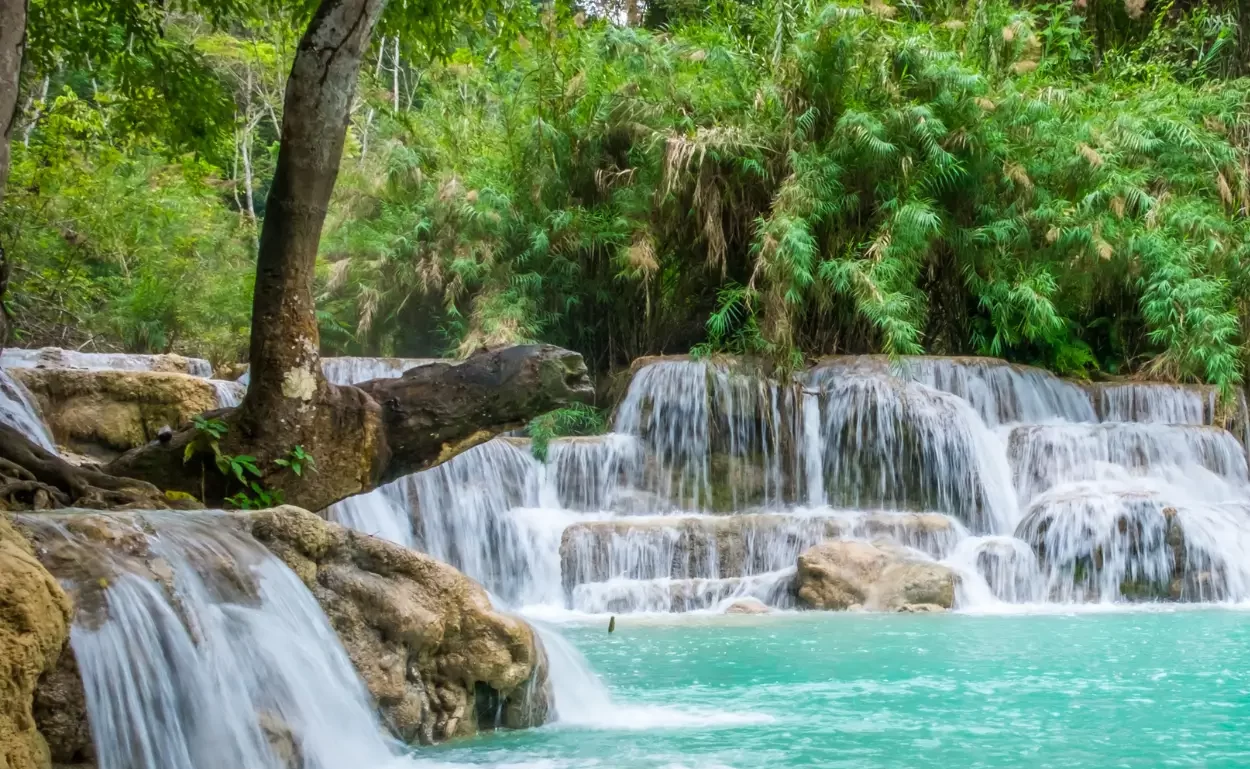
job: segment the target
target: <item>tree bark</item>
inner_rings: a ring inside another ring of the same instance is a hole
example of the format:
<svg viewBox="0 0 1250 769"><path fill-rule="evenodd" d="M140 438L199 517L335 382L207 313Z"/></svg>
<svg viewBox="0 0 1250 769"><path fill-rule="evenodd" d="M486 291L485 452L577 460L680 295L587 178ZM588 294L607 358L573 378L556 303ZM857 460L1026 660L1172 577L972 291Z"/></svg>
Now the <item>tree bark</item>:
<svg viewBox="0 0 1250 769"><path fill-rule="evenodd" d="M383 466L380 483L428 468L503 431L522 426L532 418L574 401L586 402L594 397L582 356L550 346L518 346L474 355L462 363L442 362L413 369L400 378L372 380L357 386L381 406L383 425L389 456Z"/></svg>
<svg viewBox="0 0 1250 769"><path fill-rule="evenodd" d="M0 204L2 204L10 166L10 144L17 117L20 77L26 42L26 27L28 0L0 0L0 128L2 132L0 139Z"/></svg>
<svg viewBox="0 0 1250 769"><path fill-rule="evenodd" d="M1238 52L1235 75L1244 75L1250 72L1250 0L1238 0L1237 7Z"/></svg>
<svg viewBox="0 0 1250 769"><path fill-rule="evenodd" d="M386 0L322 0L298 47L286 89L279 154L260 238L250 341L251 383L238 415L238 425L245 439L261 444L307 445L302 436L313 432L317 400L330 398L319 364L319 337L313 294L315 263L321 231L339 168L351 106L365 47Z"/></svg>
<svg viewBox="0 0 1250 769"><path fill-rule="evenodd" d="M0 0L0 206L2 206L11 162L10 148L13 130L16 125L20 79L26 44L26 30L28 10L28 0ZM7 308L3 305L10 271L9 262L2 243L0 243L0 348L7 342L9 331L9 320Z"/></svg>
<svg viewBox="0 0 1250 769"><path fill-rule="evenodd" d="M263 463L265 489L283 491L285 501L314 511L398 477L427 468L504 431L524 425L530 418L574 402L589 402L595 394L580 355L546 344L479 352L461 363L438 363L409 370L402 378L370 381L357 386L330 387L313 410L317 418L302 445L319 447L313 451L317 470L298 476L271 463ZM197 430L184 428L167 442L154 442L124 454L105 468L109 474L142 479L160 488L188 493L213 506L240 490L235 481L217 471L209 454L194 452L191 462L183 461L187 446L198 439ZM209 413L227 423L229 430L221 445L228 446L241 414L226 410ZM260 455L257 445L245 443L232 451Z"/></svg>

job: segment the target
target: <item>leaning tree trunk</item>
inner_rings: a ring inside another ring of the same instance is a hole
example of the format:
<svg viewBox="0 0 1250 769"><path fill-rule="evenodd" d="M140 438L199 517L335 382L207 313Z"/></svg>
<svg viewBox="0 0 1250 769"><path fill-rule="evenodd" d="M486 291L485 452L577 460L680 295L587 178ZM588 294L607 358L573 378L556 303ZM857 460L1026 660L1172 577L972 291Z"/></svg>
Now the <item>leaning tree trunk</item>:
<svg viewBox="0 0 1250 769"><path fill-rule="evenodd" d="M328 396L315 404L316 419L309 424L308 445L315 445L317 471L296 476L288 470L266 463L265 487L284 491L285 501L315 510L403 475L425 469L503 431L523 425L533 417L574 402L588 402L595 396L582 356L550 345L534 345L482 351L459 363L443 362L412 369L399 378L370 381L357 386L327 387ZM124 454L105 468L109 474L143 479L163 489L186 492L213 506L240 490L236 480L215 470L212 453L197 450L205 438L193 428L186 428L162 441L156 441ZM214 414L231 425L238 414L225 410ZM184 460L191 445L191 461Z"/></svg>
<svg viewBox="0 0 1250 769"><path fill-rule="evenodd" d="M386 0L323 0L300 41L286 89L280 148L260 236L250 341L250 385L237 417L240 439L257 454L281 452L283 448L301 444L314 452L318 402L334 398L319 366L319 336L312 291L319 239L337 174L362 56Z"/></svg>
<svg viewBox="0 0 1250 769"><path fill-rule="evenodd" d="M28 0L0 0L0 206L2 206L10 168L10 155L11 137L17 119L20 76L25 52ZM0 241L0 348L7 342L9 325L7 309L4 304L9 274L9 264L3 245Z"/></svg>

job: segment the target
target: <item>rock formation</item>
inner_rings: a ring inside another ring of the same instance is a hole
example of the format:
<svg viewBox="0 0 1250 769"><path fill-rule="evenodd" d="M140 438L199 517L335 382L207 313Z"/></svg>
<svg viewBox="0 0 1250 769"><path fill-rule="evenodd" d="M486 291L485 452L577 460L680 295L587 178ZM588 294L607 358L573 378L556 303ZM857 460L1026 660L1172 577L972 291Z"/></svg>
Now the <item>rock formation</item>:
<svg viewBox="0 0 1250 769"><path fill-rule="evenodd" d="M68 635L71 603L56 581L36 559L29 544L4 518L0 516L0 672L0 765L9 769L47 769L50 765L49 746L37 728L33 707L33 697L42 676L56 665Z"/></svg>
<svg viewBox="0 0 1250 769"><path fill-rule="evenodd" d="M772 609L758 599L749 597L735 600L725 608L724 613L732 615L753 615L768 614L772 612Z"/></svg>
<svg viewBox="0 0 1250 769"><path fill-rule="evenodd" d="M212 523L246 531L294 571L321 606L377 706L383 722L400 741L429 744L496 727L522 728L546 722L551 705L545 658L533 630L521 620L495 612L484 590L452 567L389 542L351 531L295 507L250 513L232 513ZM80 515L68 524L72 540L41 523L42 515L18 518L18 527L31 544L0 518L0 652L12 671L13 691L0 691L0 746L11 755L8 766L35 769L55 764L94 764L84 688L67 637L70 602L49 571L73 586L74 622L93 626L103 620L107 608L103 598L118 566L171 589L169 565L149 550L143 523L117 516ZM280 723L274 723L271 736L277 746L299 753Z"/></svg>
<svg viewBox="0 0 1250 769"><path fill-rule="evenodd" d="M810 609L843 610L854 608L883 611L914 611L921 607L939 607L947 610L953 605L956 576L949 568L936 562L918 559L902 548L886 542L873 543L856 540L832 540L813 547L799 556L795 584L795 593L800 605Z"/></svg>
<svg viewBox="0 0 1250 769"><path fill-rule="evenodd" d="M473 734L496 723L515 729L541 724L547 719L549 698L544 657L532 629L523 621L494 611L483 588L453 568L428 556L371 536L356 533L297 508L285 507L246 516L254 535L298 574L320 602L391 729L402 741L427 743Z"/></svg>
<svg viewBox="0 0 1250 769"><path fill-rule="evenodd" d="M61 368L12 369L13 375L29 389L36 399L57 443L97 460L108 461L128 450L155 440L161 427L175 427L188 423L193 416L216 408L217 401L213 386L205 379L179 373L139 371L86 370Z"/></svg>
<svg viewBox="0 0 1250 769"><path fill-rule="evenodd" d="M783 567L775 562L781 552L789 565L797 554L826 539L849 536L885 537L934 549L957 536L952 520L948 516L919 513L903 514L875 513L855 519L845 516L802 516L762 513L719 516L671 516L617 519L574 524L563 531L561 546L562 575L568 591L581 583L609 580L622 562L629 561L631 552L663 553L669 563L655 564L658 573L633 575L639 578L715 574L720 578L741 577Z"/></svg>

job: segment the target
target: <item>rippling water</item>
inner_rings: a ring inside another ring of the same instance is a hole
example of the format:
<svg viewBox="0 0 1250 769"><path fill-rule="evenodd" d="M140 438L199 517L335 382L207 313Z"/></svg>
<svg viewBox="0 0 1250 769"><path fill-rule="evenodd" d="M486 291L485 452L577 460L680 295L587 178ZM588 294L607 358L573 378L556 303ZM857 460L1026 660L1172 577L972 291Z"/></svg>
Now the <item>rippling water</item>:
<svg viewBox="0 0 1250 769"><path fill-rule="evenodd" d="M581 724L494 735L418 753L420 762L559 769L574 767L732 769L792 767L1059 767L1243 767L1250 764L1250 612L1211 609L1030 616L900 615L792 615L765 617L618 618L616 632L608 636L605 623L564 629L609 687L618 709L580 720Z"/></svg>

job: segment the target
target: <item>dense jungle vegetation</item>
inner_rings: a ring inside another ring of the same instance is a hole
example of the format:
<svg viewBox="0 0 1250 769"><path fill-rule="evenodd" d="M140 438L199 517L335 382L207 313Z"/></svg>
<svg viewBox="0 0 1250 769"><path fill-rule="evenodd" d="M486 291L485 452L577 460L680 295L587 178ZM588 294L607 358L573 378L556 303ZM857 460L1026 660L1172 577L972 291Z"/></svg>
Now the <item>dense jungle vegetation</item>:
<svg viewBox="0 0 1250 769"><path fill-rule="evenodd" d="M1234 4L1109 0L824 3L817 0L660 0L648 5L515 4L459 30L447 50L431 51L402 29L379 29L367 60L321 251L317 287L323 349L328 354L453 355L500 343L539 339L577 349L600 371L645 354L691 350L760 353L784 362L834 352L990 354L1082 376L1105 372L1237 385L1250 350L1250 117L1247 113L1250 11ZM20 344L192 353L221 361L245 358L258 227L276 156L284 85L300 26L242 2L223 18L204 18L159 4L88 2L113 11L78 14L70 0L34 0L12 170L0 228L13 268L8 301ZM124 12L143 14L161 33L141 47L119 33Z"/></svg>

